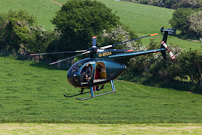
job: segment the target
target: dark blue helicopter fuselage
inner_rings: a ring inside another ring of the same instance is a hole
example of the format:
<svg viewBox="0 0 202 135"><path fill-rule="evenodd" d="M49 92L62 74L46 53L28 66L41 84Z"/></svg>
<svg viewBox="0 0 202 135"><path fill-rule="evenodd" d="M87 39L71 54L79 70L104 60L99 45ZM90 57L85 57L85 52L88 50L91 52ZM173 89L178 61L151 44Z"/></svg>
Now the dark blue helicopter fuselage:
<svg viewBox="0 0 202 135"><path fill-rule="evenodd" d="M73 65L71 67L68 71L67 75L68 83L75 87L79 87L83 88L87 87L101 85L110 82L110 81L115 79L123 73L126 69L126 64L128 61L130 59L134 57L146 54L152 53L165 51L165 48L160 48L162 49L147 50L149 51L133 52L123 53L113 54L110 52L105 52L94 54L96 55L95 58L87 58L79 61ZM92 73L90 78L87 83L82 83L81 76L82 69L83 69L85 65L90 64L92 68ZM106 74L105 73L106 77L104 79L100 79L100 81L95 81L95 76L96 64L98 63L102 63L103 68L104 67Z"/></svg>
<svg viewBox="0 0 202 135"><path fill-rule="evenodd" d="M86 87L100 85L110 82L110 80L114 80L115 79L119 76L126 70L126 66L125 65L114 61L110 59L96 58L87 58L80 61L71 66L72 67L68 70L67 77L69 84L70 84L75 87ZM82 69L83 69L85 65L86 65L89 64L92 66L92 74L88 82L86 83L82 83L81 76ZM102 63L103 66L106 72L105 75L106 75L104 79L99 79L102 81L95 81L95 80L94 76L95 78L96 63Z"/></svg>

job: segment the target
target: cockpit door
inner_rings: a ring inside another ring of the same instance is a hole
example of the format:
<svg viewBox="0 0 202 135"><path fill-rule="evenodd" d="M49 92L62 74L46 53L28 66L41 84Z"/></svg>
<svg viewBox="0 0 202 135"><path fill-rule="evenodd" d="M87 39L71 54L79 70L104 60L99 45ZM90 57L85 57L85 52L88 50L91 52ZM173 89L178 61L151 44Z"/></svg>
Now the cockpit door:
<svg viewBox="0 0 202 135"><path fill-rule="evenodd" d="M87 62L89 63L85 63L82 67L80 71L80 75L81 85L92 85L95 73L96 63L94 62Z"/></svg>

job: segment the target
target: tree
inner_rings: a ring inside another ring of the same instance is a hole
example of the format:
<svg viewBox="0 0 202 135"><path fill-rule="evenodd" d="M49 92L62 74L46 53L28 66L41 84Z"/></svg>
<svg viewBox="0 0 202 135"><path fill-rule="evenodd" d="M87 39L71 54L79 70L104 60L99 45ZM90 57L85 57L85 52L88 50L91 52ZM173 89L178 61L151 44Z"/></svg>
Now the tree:
<svg viewBox="0 0 202 135"><path fill-rule="evenodd" d="M182 35L183 34L187 34L189 28L189 24L187 20L188 19L186 18L194 12L191 8L179 8L173 13L173 17L170 21L170 23L173 28L178 28L176 29L181 30Z"/></svg>
<svg viewBox="0 0 202 135"><path fill-rule="evenodd" d="M201 7L202 3L202 0L181 0L181 5L179 6L187 8L188 7L194 8L198 8Z"/></svg>
<svg viewBox="0 0 202 135"><path fill-rule="evenodd" d="M167 60L164 60L160 53L154 54L154 57L152 59L152 63L150 63L150 72L152 75L153 76L158 77L164 80L164 82L168 83L175 78L175 77L180 75L180 71L179 61L180 63L179 59L181 55L182 49L181 50L178 46L170 44L169 47L171 51L175 54L176 59L174 60L173 61L168 53L168 51L166 51L167 55Z"/></svg>
<svg viewBox="0 0 202 135"><path fill-rule="evenodd" d="M34 27L30 27L30 31L31 31L32 38L27 46L27 50L28 49L30 53L37 53L49 51L47 49L49 45L53 43L53 42L59 38L60 34L54 31L47 31L43 28L45 27L39 26L32 26Z"/></svg>
<svg viewBox="0 0 202 135"><path fill-rule="evenodd" d="M98 37L98 41L97 46L101 46L117 43L127 41L131 39L137 38L138 37L136 33L135 35L135 32L129 30L123 26L118 25L116 28L112 28L110 31L104 30L103 29L103 33L101 33ZM133 41L125 43L121 45L116 46L115 48L118 49L135 49L133 50L137 49L135 47L140 44L140 40L135 40L137 41Z"/></svg>
<svg viewBox="0 0 202 135"><path fill-rule="evenodd" d="M200 38L202 35L202 11L200 11L196 13L192 13L189 17L188 15L188 20L190 24L189 31L194 31L192 32L196 33L196 35Z"/></svg>
<svg viewBox="0 0 202 135"><path fill-rule="evenodd" d="M55 25L56 29L57 30L62 33L64 39L65 44L64 45L70 50L85 49L90 47L91 45L91 37L95 35L98 35L103 29L107 30L120 24L119 19L119 17L114 14L110 8L106 7L103 3L95 1L89 0L69 0L68 2L64 4L58 12L56 12L56 16L51 20L54 25Z"/></svg>
<svg viewBox="0 0 202 135"><path fill-rule="evenodd" d="M180 62L179 64L181 68L181 75L184 76L188 75L190 79L190 82L194 83L199 81L200 75L198 71L199 71L197 65L198 60L199 62L198 57L199 59L197 50L193 51L191 49L187 52L183 52L180 58L179 57Z"/></svg>
<svg viewBox="0 0 202 135"><path fill-rule="evenodd" d="M9 10L7 14L1 14L0 25L0 31L3 31L0 33L1 35L1 50L12 51L16 52L15 53L15 55L21 46L19 45L21 44L26 45L32 37L31 36L29 29L29 27L34 25L36 21L35 17L33 15L29 15L26 11L22 10L16 11Z"/></svg>

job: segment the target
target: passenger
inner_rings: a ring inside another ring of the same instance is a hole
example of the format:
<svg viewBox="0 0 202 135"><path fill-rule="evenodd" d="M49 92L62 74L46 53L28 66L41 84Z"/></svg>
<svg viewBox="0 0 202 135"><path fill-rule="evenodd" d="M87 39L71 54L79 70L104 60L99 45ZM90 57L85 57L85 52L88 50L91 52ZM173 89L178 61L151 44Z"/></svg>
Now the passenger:
<svg viewBox="0 0 202 135"><path fill-rule="evenodd" d="M100 68L98 64L96 67L95 79L99 79L100 77Z"/></svg>
<svg viewBox="0 0 202 135"><path fill-rule="evenodd" d="M95 79L99 79L101 75L101 68L98 64L96 67ZM104 86L103 84L101 88L98 86L96 86L96 90L99 91L99 90L104 88Z"/></svg>
<svg viewBox="0 0 202 135"><path fill-rule="evenodd" d="M90 75L91 77L92 70L92 66L91 68L90 64L86 64L88 65L85 65L81 72L81 81L84 82L85 80L85 82L89 80Z"/></svg>

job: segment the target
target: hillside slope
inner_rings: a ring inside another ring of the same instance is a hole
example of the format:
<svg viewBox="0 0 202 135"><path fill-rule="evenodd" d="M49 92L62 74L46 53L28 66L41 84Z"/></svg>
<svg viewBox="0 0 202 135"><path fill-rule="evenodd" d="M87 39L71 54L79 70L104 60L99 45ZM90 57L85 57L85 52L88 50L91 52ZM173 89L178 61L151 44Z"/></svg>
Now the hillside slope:
<svg viewBox="0 0 202 135"><path fill-rule="evenodd" d="M144 5L140 4L132 4L128 2L117 1L111 0L97 0L104 3L109 7L113 9L113 12L117 12L117 15L120 16L121 20L122 23L128 26L135 31L140 34L149 34L155 32L161 28L158 27L162 26L169 27L171 26L168 24L168 19L170 19L172 14L173 10L162 8L151 6ZM30 1L18 0L12 1L2 0L0 3L1 12L6 12L10 9L14 10L18 10L21 9L26 10L31 14L32 14L36 15L40 25L44 25L46 29L52 29L53 25L50 23L50 19L51 19L55 16L55 12L59 10L62 3L63 4L68 0L28 0Z"/></svg>
<svg viewBox="0 0 202 135"><path fill-rule="evenodd" d="M160 36L156 37L155 38L157 42L161 41L162 37L160 34L160 28L164 26L166 28L170 28L169 20L171 19L174 10L163 8L148 5L138 4L128 2L109 0L97 0L104 3L115 13L119 16L122 23L127 26L132 30L136 32L139 36L142 36L158 32ZM62 4L63 4L68 1L66 0L31 0L27 1L21 0L10 1L6 0L1 0L0 3L0 9L1 9L0 13L4 12L5 13L6 12L10 9L14 10L18 10L21 9L26 10L31 14L37 15L37 19L39 23L39 25L43 25L46 29L52 29L55 27L51 24L50 19L51 19L55 16L55 12L59 10L60 9ZM202 44L190 41L180 39L176 37L170 36L167 43L171 43L179 46L183 49L188 51L191 47L194 50L202 50L201 45ZM151 38L146 38L148 39L143 39L142 41L144 45L148 45L150 40L149 39Z"/></svg>
<svg viewBox="0 0 202 135"><path fill-rule="evenodd" d="M1 9L0 13L5 13L9 11L7 10L18 10L20 9L28 11L29 14L34 14L37 18L38 23L39 21L39 25L41 25L45 27L47 29L53 29L54 27L50 21L50 19L51 19L55 16L55 12L59 10L61 7L55 3L54 3L50 0L8 0L1 0L0 3L0 9Z"/></svg>
<svg viewBox="0 0 202 135"><path fill-rule="evenodd" d="M74 95L78 94L80 89L79 88L75 88L69 85L66 80L66 71L62 70L58 70L53 67L47 66L26 61L15 60L11 58L0 57L0 85L1 83L0 92L0 122L53 122L94 123L132 123L147 122L145 123L154 122L202 122L202 117L201 113L202 109L202 100L201 95L167 89L151 87L116 80L115 85L117 92L88 100L82 101L76 100ZM111 85L105 85L105 89L95 93L95 94L99 94L103 92L111 91ZM90 94L86 93L87 94L76 96L80 98L90 96ZM71 97L64 97L65 94Z"/></svg>

